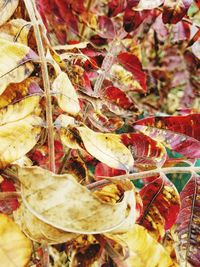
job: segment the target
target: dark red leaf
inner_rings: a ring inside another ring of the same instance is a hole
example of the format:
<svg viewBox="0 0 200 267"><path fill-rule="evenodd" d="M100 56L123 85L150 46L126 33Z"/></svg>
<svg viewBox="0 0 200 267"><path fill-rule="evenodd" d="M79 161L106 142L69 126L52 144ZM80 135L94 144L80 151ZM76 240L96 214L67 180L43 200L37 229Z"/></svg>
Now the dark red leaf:
<svg viewBox="0 0 200 267"><path fill-rule="evenodd" d="M139 82L140 85L143 91L146 91L147 87L146 86L146 75L144 71L142 69L142 65L140 61L137 56L134 55L130 53L123 52L118 55L118 60L121 65L130 72L132 73L134 79Z"/></svg>
<svg viewBox="0 0 200 267"><path fill-rule="evenodd" d="M138 28L147 16L149 12L147 11L135 11L131 9L127 8L125 11L123 18L123 25L126 32L130 32L133 31Z"/></svg>
<svg viewBox="0 0 200 267"><path fill-rule="evenodd" d="M179 258L185 263L183 264L189 263L195 267L200 267L200 176L194 173L183 189L180 195L181 201L181 210L177 219L177 233L179 238L178 249L181 257Z"/></svg>
<svg viewBox="0 0 200 267"><path fill-rule="evenodd" d="M16 198L12 199L0 200L0 212L8 214L13 214L11 213L19 207L19 203L17 199ZM16 190L16 189L13 182L9 179L4 179L2 183L0 185L0 191L3 192L15 192Z"/></svg>
<svg viewBox="0 0 200 267"><path fill-rule="evenodd" d="M163 16L162 16L164 24L165 23L175 24L178 22L186 15L189 8L193 1L194 0L165 0L165 2L163 8Z"/></svg>
<svg viewBox="0 0 200 267"><path fill-rule="evenodd" d="M160 165L158 166L162 166L166 159L166 151L164 147L159 143L155 141L149 137L144 135L140 133L131 133L127 134L123 134L121 135L121 139L122 143L128 147L131 151L135 160L135 165L139 167L141 166L144 168L148 166L148 165L152 166Z"/></svg>
<svg viewBox="0 0 200 267"><path fill-rule="evenodd" d="M140 191L140 195L142 199L143 203L143 213L139 219L139 223L146 227L150 231L154 232L154 233L158 238L160 234L164 234L164 231L162 231L162 228L166 230L171 228L175 222L177 218L180 207L179 195L176 189L172 183L168 181L166 177L151 177L151 182L143 187Z"/></svg>
<svg viewBox="0 0 200 267"><path fill-rule="evenodd" d="M126 1L124 0L110 0L108 4L109 9L108 14L109 17L113 17L122 12L123 12L126 6Z"/></svg>
<svg viewBox="0 0 200 267"><path fill-rule="evenodd" d="M152 117L137 121L134 125L134 128L140 131L154 139L163 143L171 149L187 157L192 158L200 158L200 114L191 114L187 116L179 116L157 117Z"/></svg>

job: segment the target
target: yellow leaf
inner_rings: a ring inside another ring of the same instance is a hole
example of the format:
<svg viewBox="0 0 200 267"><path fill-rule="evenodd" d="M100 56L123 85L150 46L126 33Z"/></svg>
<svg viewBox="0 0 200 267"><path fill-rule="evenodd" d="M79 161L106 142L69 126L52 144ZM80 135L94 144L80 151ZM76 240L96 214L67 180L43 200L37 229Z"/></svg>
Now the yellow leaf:
<svg viewBox="0 0 200 267"><path fill-rule="evenodd" d="M57 244L66 242L70 241L78 236L77 234L70 233L62 231L54 227L47 224L40 220L35 216L22 204L14 213L14 217L16 222L20 225L21 230L32 240L36 242L43 243L44 241L48 243L49 244Z"/></svg>
<svg viewBox="0 0 200 267"><path fill-rule="evenodd" d="M0 214L0 266L5 267L22 267L26 266L30 258L32 250L32 246L30 240L28 240L20 230L16 223L12 221L9 217L3 214Z"/></svg>
<svg viewBox="0 0 200 267"><path fill-rule="evenodd" d="M62 72L61 72L54 81L52 85L53 92L54 92L58 102L58 104L62 110L68 113L73 115L77 115L79 113L80 109L80 107L78 97L76 91L73 86L71 82L66 73Z"/></svg>
<svg viewBox="0 0 200 267"><path fill-rule="evenodd" d="M37 142L41 129L40 125L42 121L39 117L32 115L30 115L23 119L15 122L13 122L0 126L0 169L1 169L23 156L33 148Z"/></svg>
<svg viewBox="0 0 200 267"><path fill-rule="evenodd" d="M3 25L0 29L0 38L5 39L12 42L17 42L21 43L25 45L28 45L28 37L29 31L32 25L31 24L31 23L22 19L15 19L13 20L12 20Z"/></svg>
<svg viewBox="0 0 200 267"><path fill-rule="evenodd" d="M134 191L126 191L121 201L113 205L109 203L103 203L93 196L91 192L85 187L79 184L73 176L69 174L57 175L39 167L18 168L18 177L22 184L22 198L25 205L29 210L32 213L38 218L44 222L61 230L69 232L85 234L92 234L101 233L113 230L121 226L125 222L129 215L131 207L135 208Z"/></svg>
<svg viewBox="0 0 200 267"><path fill-rule="evenodd" d="M109 134L101 133L93 131L87 127L82 126L77 128L80 134L80 136L84 144L85 148L89 153L100 161L106 164L110 167L117 169L127 170L131 170L133 168L134 160L131 153L127 147L122 144L120 140L120 136L116 134Z"/></svg>
<svg viewBox="0 0 200 267"><path fill-rule="evenodd" d="M19 3L19 0L1 0L0 3L0 26L6 22L13 14Z"/></svg>
<svg viewBox="0 0 200 267"><path fill-rule="evenodd" d="M40 96L32 96L24 99L17 103L12 105L8 105L6 108L0 109L0 126L4 124L16 121L24 118L30 114L34 112L34 111L39 105Z"/></svg>
<svg viewBox="0 0 200 267"><path fill-rule="evenodd" d="M36 59L36 55L29 47L19 43L13 43L6 40L0 38L0 95L2 94L10 83L17 83L21 82L27 78L32 72L34 68L32 63L26 61L30 61L30 60L35 57Z"/></svg>
<svg viewBox="0 0 200 267"><path fill-rule="evenodd" d="M175 266L166 250L152 237L149 235L147 230L143 227L139 225L135 224L131 231L126 232L125 234L119 235L113 235L114 240L116 238L115 237L120 239L125 242L128 245L129 249L129 256L125 262L126 263L128 267L171 267ZM112 235L106 235L108 234L105 235L112 239Z"/></svg>

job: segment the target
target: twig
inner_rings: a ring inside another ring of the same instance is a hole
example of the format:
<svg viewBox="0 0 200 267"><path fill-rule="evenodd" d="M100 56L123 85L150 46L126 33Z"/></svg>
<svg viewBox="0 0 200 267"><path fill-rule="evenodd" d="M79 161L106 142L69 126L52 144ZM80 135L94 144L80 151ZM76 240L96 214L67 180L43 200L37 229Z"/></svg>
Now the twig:
<svg viewBox="0 0 200 267"><path fill-rule="evenodd" d="M142 179L156 175L160 173L170 174L171 173L187 173L200 172L200 167L188 166L190 167L173 167L159 168L152 170L140 172L139 173L127 174L113 177L99 176L99 178L103 178L103 180L98 181L90 184L90 185L87 186L88 189L92 190L98 187L100 187L109 184L113 181L126 179L135 180Z"/></svg>
<svg viewBox="0 0 200 267"><path fill-rule="evenodd" d="M41 33L39 28L38 21L35 16L35 9L36 9L35 5L34 0L24 0L30 19L33 24L36 40L39 56L41 60L41 66L43 82L44 89L46 97L46 115L48 132L48 136L49 158L49 169L53 172L55 172L55 157L54 138L54 128L52 114L51 94L50 93L50 84L47 65L45 54L45 52L42 40Z"/></svg>

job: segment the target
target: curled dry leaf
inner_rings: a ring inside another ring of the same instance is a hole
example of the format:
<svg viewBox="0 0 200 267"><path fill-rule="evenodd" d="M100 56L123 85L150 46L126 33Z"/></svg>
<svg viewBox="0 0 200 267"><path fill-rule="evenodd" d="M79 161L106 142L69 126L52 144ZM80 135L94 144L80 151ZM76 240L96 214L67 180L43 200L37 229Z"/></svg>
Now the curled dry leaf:
<svg viewBox="0 0 200 267"><path fill-rule="evenodd" d="M1 0L0 3L0 26L4 24L13 14L19 3L19 0Z"/></svg>
<svg viewBox="0 0 200 267"><path fill-rule="evenodd" d="M27 78L32 72L33 71L33 67L32 63L28 62L29 61L38 57L36 55L29 47L19 43L13 43L8 41L4 39L0 39L0 94L2 94L10 83L17 83L21 82Z"/></svg>
<svg viewBox="0 0 200 267"><path fill-rule="evenodd" d="M21 188L23 201L25 205L31 213L44 222L61 230L74 233L89 234L94 234L101 233L113 230L123 225L131 212L134 212L134 191L126 191L121 201L113 205L109 203L103 203L95 197L92 194L88 189L80 185L71 174L57 175L39 167L29 167L27 168L19 168L18 173L18 177L22 184Z"/></svg>
<svg viewBox="0 0 200 267"><path fill-rule="evenodd" d="M23 119L15 122L13 122L0 126L0 144L1 142L0 151L0 167L1 169L23 156L33 148L37 142L41 129L42 118L32 115L30 115Z"/></svg>
<svg viewBox="0 0 200 267"><path fill-rule="evenodd" d="M81 126L82 127L77 127L77 129L79 133L85 148L89 153L100 161L106 164L110 167L117 169L126 170L130 170L133 168L134 160L131 153L128 148L121 143L120 136L116 134L106 134L92 131L92 130L87 127Z"/></svg>
<svg viewBox="0 0 200 267"><path fill-rule="evenodd" d="M32 96L24 99L17 103L12 105L8 105L6 108L0 109L0 126L5 124L8 123L20 120L24 118L30 114L33 113L36 108L38 108L39 104L40 97L38 96Z"/></svg>
<svg viewBox="0 0 200 267"><path fill-rule="evenodd" d="M0 214L0 237L1 235L0 242L0 264L1 266L12 267L25 267L29 261L31 254L32 250L32 246L30 240L28 240L20 230L16 223L12 221L9 217L3 214Z"/></svg>
<svg viewBox="0 0 200 267"><path fill-rule="evenodd" d="M28 37L30 29L32 25L31 23L25 20L21 19L15 19L13 20L12 20L3 25L0 29L0 38L5 39L12 42L17 42L21 43L25 45L28 45Z"/></svg>
<svg viewBox="0 0 200 267"><path fill-rule="evenodd" d="M16 212L15 210L14 215L15 221L18 223L21 229L26 235L28 237L33 241L41 243L46 242L49 244L57 244L67 242L77 237L77 234L70 233L62 231L52 226L45 223L32 214L22 203L20 207Z"/></svg>
<svg viewBox="0 0 200 267"><path fill-rule="evenodd" d="M54 81L52 85L53 93L55 93L58 103L61 109L66 112L73 115L77 115L79 113L80 109L80 107L78 97L74 87L71 82L66 73L62 72L61 72Z"/></svg>
<svg viewBox="0 0 200 267"><path fill-rule="evenodd" d="M110 238L118 238L125 242L128 245L129 249L129 256L124 262L124 264L125 262L127 267L163 267L171 267L175 266L172 261L166 250L153 238L149 235L147 230L143 227L139 225L135 224L131 231L128 231L127 233L119 235L113 235L105 234Z"/></svg>

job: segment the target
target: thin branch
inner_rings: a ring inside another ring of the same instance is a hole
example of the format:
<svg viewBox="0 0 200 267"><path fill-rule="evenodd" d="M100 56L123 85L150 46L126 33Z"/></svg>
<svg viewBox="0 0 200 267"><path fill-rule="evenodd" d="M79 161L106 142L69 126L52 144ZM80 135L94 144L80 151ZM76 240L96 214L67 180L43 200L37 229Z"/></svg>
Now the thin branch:
<svg viewBox="0 0 200 267"><path fill-rule="evenodd" d="M48 71L46 58L45 56L45 52L43 44L40 30L38 21L36 17L35 16L35 5L34 0L24 0L30 19L33 24L36 40L39 56L41 60L41 66L43 82L44 89L46 97L46 115L48 132L48 136L49 158L49 169L53 172L55 172L55 157L54 138L54 128L52 114L51 94L50 93L50 84Z"/></svg>
<svg viewBox="0 0 200 267"><path fill-rule="evenodd" d="M142 179L156 175L160 173L168 174L173 173L188 173L199 172L200 174L200 167L188 166L190 167L173 167L159 168L152 170L140 172L139 173L127 174L113 177L99 176L99 178L103 178L104 179L90 184L87 187L88 189L93 190L99 187L112 183L112 181L127 179L134 180Z"/></svg>

